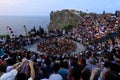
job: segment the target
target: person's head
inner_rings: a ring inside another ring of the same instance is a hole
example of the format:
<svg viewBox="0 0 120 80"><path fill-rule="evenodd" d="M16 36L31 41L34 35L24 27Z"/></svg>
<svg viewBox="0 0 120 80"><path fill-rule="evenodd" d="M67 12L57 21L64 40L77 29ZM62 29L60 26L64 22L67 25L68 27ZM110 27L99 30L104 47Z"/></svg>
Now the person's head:
<svg viewBox="0 0 120 80"><path fill-rule="evenodd" d="M120 72L120 65L118 64L113 63L109 62L105 62L104 66L107 68L108 68L112 71Z"/></svg>
<svg viewBox="0 0 120 80"><path fill-rule="evenodd" d="M0 72L6 72L6 67L8 66L4 63L3 63L1 64L0 65Z"/></svg>
<svg viewBox="0 0 120 80"><path fill-rule="evenodd" d="M96 62L94 58L89 58L88 61L89 63L94 65L95 63L96 65Z"/></svg>
<svg viewBox="0 0 120 80"><path fill-rule="evenodd" d="M110 69L113 71L120 72L120 65L115 63L113 63L112 65L111 63Z"/></svg>
<svg viewBox="0 0 120 80"><path fill-rule="evenodd" d="M81 58L83 59L80 59L80 63L84 65L85 67L86 63L86 59L85 58Z"/></svg>
<svg viewBox="0 0 120 80"><path fill-rule="evenodd" d="M66 61L61 61L60 64L61 69L62 68L66 68L67 70L68 66L68 62Z"/></svg>
<svg viewBox="0 0 120 80"><path fill-rule="evenodd" d="M78 66L78 59L77 58L73 58L73 61L71 62L71 66L75 67Z"/></svg>
<svg viewBox="0 0 120 80"><path fill-rule="evenodd" d="M116 72L110 71L109 71L105 73L105 80L120 80L120 74Z"/></svg>
<svg viewBox="0 0 120 80"><path fill-rule="evenodd" d="M8 66L15 64L14 63L12 58L8 58L7 60L6 58L6 62Z"/></svg>
<svg viewBox="0 0 120 80"><path fill-rule="evenodd" d="M58 72L60 68L60 64L59 63L55 63L53 66L53 70L55 73L59 73Z"/></svg>
<svg viewBox="0 0 120 80"><path fill-rule="evenodd" d="M82 71L81 69L81 65L79 65L75 67L71 70L72 78L75 80L80 80L81 75Z"/></svg>
<svg viewBox="0 0 120 80"><path fill-rule="evenodd" d="M60 67L63 68L64 68L64 62L62 60L60 63Z"/></svg>
<svg viewBox="0 0 120 80"><path fill-rule="evenodd" d="M16 80L26 80L26 78L27 78L25 73L18 73L16 77Z"/></svg>
<svg viewBox="0 0 120 80"><path fill-rule="evenodd" d="M45 62L45 63L48 67L49 65L50 67L51 61L50 59L46 59Z"/></svg>
<svg viewBox="0 0 120 80"><path fill-rule="evenodd" d="M81 76L83 80L89 80L91 75L91 71L89 70L85 70L84 73L83 71Z"/></svg>

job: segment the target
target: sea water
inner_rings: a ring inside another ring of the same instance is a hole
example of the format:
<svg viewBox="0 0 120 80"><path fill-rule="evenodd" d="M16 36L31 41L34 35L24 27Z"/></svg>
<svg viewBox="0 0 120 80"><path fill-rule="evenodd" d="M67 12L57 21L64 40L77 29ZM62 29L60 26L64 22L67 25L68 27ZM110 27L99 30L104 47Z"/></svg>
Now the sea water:
<svg viewBox="0 0 120 80"><path fill-rule="evenodd" d="M49 16L0 16L0 34L8 34L7 26L11 27L15 35L24 34L23 31L24 33L24 24L26 27L28 32L30 30L35 26L35 27L38 31L40 25L43 29L44 27L44 30L47 29L47 25L48 25L50 21Z"/></svg>

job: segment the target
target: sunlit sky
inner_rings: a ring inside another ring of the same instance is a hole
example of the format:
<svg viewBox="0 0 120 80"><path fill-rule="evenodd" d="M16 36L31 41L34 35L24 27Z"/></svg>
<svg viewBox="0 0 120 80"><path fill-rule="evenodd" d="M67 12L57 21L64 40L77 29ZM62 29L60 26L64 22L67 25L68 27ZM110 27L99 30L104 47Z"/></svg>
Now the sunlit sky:
<svg viewBox="0 0 120 80"><path fill-rule="evenodd" d="M89 12L93 12L102 13L103 11L110 12L114 12L116 10L120 10L120 0L0 0L0 15L11 15L26 16L48 16L50 14L51 10L56 11L56 10L69 9L75 9L81 11Z"/></svg>

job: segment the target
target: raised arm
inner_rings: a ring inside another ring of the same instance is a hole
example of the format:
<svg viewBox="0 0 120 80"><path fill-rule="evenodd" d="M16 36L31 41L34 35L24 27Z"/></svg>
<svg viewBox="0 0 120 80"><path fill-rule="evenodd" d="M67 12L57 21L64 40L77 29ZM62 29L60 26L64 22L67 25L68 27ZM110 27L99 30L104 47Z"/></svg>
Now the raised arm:
<svg viewBox="0 0 120 80"><path fill-rule="evenodd" d="M30 72L32 80L36 79L35 78L35 71L33 65L34 64L33 61L30 60L29 62L30 70L31 74Z"/></svg>

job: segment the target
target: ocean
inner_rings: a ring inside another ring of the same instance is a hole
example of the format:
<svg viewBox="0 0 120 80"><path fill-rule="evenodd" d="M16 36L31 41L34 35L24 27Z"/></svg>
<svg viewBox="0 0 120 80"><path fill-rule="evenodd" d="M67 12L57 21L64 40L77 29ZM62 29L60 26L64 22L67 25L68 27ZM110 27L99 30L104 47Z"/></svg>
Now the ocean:
<svg viewBox="0 0 120 80"><path fill-rule="evenodd" d="M49 16L0 16L0 34L8 34L7 26L10 26L12 29L15 35L25 34L23 33L24 31L24 24L26 27L28 32L30 30L35 26L36 30L37 28L38 30L40 25L43 29L44 28L45 31L47 29L47 25L48 25L50 21Z"/></svg>

